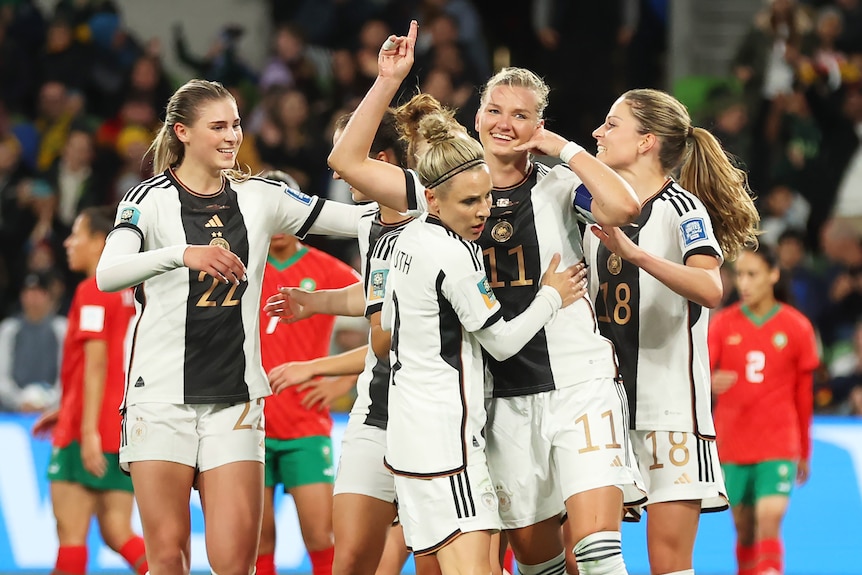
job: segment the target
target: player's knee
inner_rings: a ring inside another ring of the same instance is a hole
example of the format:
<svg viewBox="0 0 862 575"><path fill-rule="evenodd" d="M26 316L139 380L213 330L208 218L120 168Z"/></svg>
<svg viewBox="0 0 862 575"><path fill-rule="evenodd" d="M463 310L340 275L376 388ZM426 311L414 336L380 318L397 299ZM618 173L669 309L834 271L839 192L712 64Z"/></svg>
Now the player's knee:
<svg viewBox="0 0 862 575"><path fill-rule="evenodd" d="M303 532L303 537L306 548L309 552L324 550L333 547L334 539L332 531L323 526L310 529L306 532Z"/></svg>
<svg viewBox="0 0 862 575"><path fill-rule="evenodd" d="M576 558L579 575L627 575L621 548L621 533L617 531L605 531L590 534L579 541L574 548L574 554Z"/></svg>

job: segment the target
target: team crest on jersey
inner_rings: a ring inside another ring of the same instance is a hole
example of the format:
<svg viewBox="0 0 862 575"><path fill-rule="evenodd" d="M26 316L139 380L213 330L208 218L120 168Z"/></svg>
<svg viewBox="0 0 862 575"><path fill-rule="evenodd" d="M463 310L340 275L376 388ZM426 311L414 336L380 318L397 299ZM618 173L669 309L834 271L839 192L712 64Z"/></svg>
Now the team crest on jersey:
<svg viewBox="0 0 862 575"><path fill-rule="evenodd" d="M779 350L783 349L787 345L788 341L787 335L783 332L778 332L773 335L772 340L773 345Z"/></svg>
<svg viewBox="0 0 862 575"><path fill-rule="evenodd" d="M609 272L613 275L617 275L621 272L623 263L622 264L622 259L619 255L615 253L611 253L607 261L607 267Z"/></svg>
<svg viewBox="0 0 862 575"><path fill-rule="evenodd" d="M219 231L220 232L212 232L212 238L208 245L221 247L227 250L230 250L230 245L228 241L223 238L223 233Z"/></svg>
<svg viewBox="0 0 862 575"><path fill-rule="evenodd" d="M703 218L698 217L694 218L691 218L683 222L680 226L683 236L685 246L688 246L693 243L706 239L707 237L705 225Z"/></svg>
<svg viewBox="0 0 862 575"><path fill-rule="evenodd" d="M493 308L497 300L495 295L486 277L485 277L479 282L478 282L477 286L485 304L489 309Z"/></svg>
<svg viewBox="0 0 862 575"><path fill-rule="evenodd" d="M302 279L299 283L299 287L303 290L309 292L316 290L316 281L312 278L307 277Z"/></svg>
<svg viewBox="0 0 862 575"><path fill-rule="evenodd" d="M298 190L295 190L289 187L285 187L285 194L297 201L305 205L310 205L312 201L312 197Z"/></svg>
<svg viewBox="0 0 862 575"><path fill-rule="evenodd" d="M119 223L128 223L132 225L137 225L140 217L140 211L134 207L130 206L122 209L119 216Z"/></svg>
<svg viewBox="0 0 862 575"><path fill-rule="evenodd" d="M371 273L370 278L368 292L368 300L371 301L382 299L385 295L385 286L388 273L388 269L381 270L376 270Z"/></svg>
<svg viewBox="0 0 862 575"><path fill-rule="evenodd" d="M493 227L491 233L492 238L499 243L503 243L507 241L512 237L514 230L512 224L504 220L500 220Z"/></svg>

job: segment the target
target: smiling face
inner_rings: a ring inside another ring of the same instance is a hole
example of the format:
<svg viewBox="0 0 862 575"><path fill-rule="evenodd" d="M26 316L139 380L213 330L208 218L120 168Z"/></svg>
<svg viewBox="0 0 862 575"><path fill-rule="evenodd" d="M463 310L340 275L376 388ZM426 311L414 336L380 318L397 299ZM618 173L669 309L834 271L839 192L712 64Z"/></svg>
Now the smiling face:
<svg viewBox="0 0 862 575"><path fill-rule="evenodd" d="M487 166L483 164L456 175L450 179L442 189L426 190L429 206L429 212L438 216L445 225L465 239L473 241L477 240L483 231L485 223L490 214L491 196L491 177Z"/></svg>
<svg viewBox="0 0 862 575"><path fill-rule="evenodd" d="M641 125L632 113L629 103L620 97L611 107L604 123L594 130L592 135L597 140L597 150L596 157L611 168L615 169L624 168L634 163L645 140L646 135L642 133Z"/></svg>
<svg viewBox="0 0 862 575"><path fill-rule="evenodd" d="M476 115L475 127L486 154L501 158L511 158L526 155L527 152L514 152L512 148L531 139L537 129L545 124L537 112L538 102L536 94L528 88L504 85L500 85L491 90Z"/></svg>
<svg viewBox="0 0 862 575"><path fill-rule="evenodd" d="M175 124L176 135L185 147L185 160L191 160L213 170L233 169L236 164L236 156L243 139L238 111L234 100L229 98L208 101L200 107L198 118L190 125L179 123Z"/></svg>

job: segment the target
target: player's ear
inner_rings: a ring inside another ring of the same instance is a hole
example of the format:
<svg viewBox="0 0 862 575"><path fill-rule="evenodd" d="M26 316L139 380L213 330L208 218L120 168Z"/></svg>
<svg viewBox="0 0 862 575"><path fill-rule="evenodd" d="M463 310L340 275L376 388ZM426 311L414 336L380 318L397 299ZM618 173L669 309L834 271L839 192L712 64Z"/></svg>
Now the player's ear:
<svg viewBox="0 0 862 575"><path fill-rule="evenodd" d="M173 127L174 132L178 139L183 143L187 143L189 139L188 131L185 125L181 123L176 123Z"/></svg>
<svg viewBox="0 0 862 575"><path fill-rule="evenodd" d="M657 145L658 141L655 135L649 132L642 135L638 145L638 149L639 153L647 153Z"/></svg>
<svg viewBox="0 0 862 575"><path fill-rule="evenodd" d="M437 197L435 191L431 189L426 188L424 192L425 194L427 204L429 208L433 207L436 212L438 208L437 201Z"/></svg>

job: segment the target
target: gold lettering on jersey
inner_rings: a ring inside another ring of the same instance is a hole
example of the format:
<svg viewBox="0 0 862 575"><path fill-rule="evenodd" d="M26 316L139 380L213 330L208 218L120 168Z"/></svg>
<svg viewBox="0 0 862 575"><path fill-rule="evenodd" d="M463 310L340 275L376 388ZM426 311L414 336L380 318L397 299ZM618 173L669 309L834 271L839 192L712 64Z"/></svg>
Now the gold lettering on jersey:
<svg viewBox="0 0 862 575"><path fill-rule="evenodd" d="M608 271L613 275L617 275L621 272L622 266L622 258L615 253L610 253L612 254L608 257L607 264Z"/></svg>
<svg viewBox="0 0 862 575"><path fill-rule="evenodd" d="M230 250L230 245L228 241L221 236L223 236L222 232L212 232L212 238L209 245L221 247L227 250Z"/></svg>
<svg viewBox="0 0 862 575"><path fill-rule="evenodd" d="M512 224L504 220L500 220L493 227L491 233L492 238L499 243L503 243L507 241L512 237L514 230Z"/></svg>
<svg viewBox="0 0 862 575"><path fill-rule="evenodd" d="M393 254L392 259L392 265L401 272L405 274L409 273L409 269L412 261L412 256L398 249L396 249Z"/></svg>

